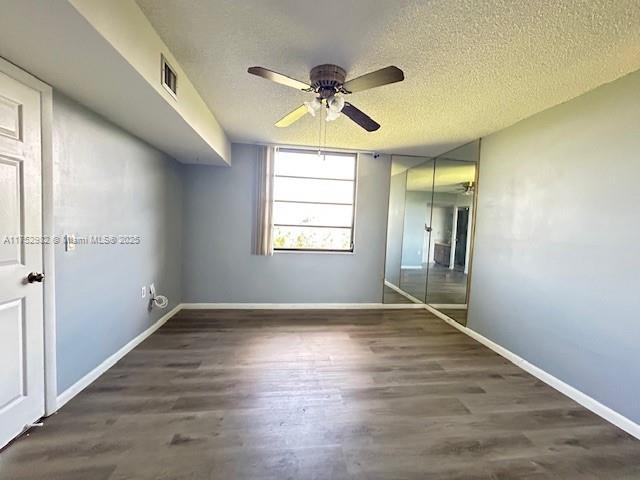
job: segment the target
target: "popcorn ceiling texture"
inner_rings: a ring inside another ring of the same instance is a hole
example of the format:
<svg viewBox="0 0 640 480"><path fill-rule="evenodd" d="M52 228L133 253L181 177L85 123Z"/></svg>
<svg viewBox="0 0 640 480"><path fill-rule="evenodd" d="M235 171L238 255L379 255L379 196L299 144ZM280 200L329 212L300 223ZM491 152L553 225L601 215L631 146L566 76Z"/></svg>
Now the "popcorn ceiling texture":
<svg viewBox="0 0 640 480"><path fill-rule="evenodd" d="M378 0L318 1L286 0L221 1L201 0L138 0L140 6L176 57L233 141L318 145L320 122L308 116L287 129L278 129L273 123L312 96L245 73L248 66L260 65L305 81L312 66L323 63L335 63L347 69L348 79L391 64L404 69L405 82L351 95L348 100L382 124L380 131L368 134L344 117L326 126L326 146L425 155L432 155L503 128L529 116L570 99L640 68L640 0L446 0L440 1Z"/></svg>

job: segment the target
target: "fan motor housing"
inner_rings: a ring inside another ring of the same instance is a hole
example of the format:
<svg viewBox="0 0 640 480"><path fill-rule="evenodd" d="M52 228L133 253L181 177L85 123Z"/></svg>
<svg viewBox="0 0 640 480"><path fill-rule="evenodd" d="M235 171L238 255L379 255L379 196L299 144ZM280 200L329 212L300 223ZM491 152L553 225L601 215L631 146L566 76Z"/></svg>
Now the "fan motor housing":
<svg viewBox="0 0 640 480"><path fill-rule="evenodd" d="M315 91L324 99L328 98L334 94L345 81L346 75L346 71L342 68L336 65L330 64L322 64L311 69L310 76L310 82Z"/></svg>

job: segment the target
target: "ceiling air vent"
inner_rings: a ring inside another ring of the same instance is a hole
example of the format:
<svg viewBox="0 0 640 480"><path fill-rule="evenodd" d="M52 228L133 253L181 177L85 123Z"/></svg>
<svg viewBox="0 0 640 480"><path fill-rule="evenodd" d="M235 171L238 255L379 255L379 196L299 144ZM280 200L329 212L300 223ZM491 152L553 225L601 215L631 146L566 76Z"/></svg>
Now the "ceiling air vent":
<svg viewBox="0 0 640 480"><path fill-rule="evenodd" d="M175 70L167 61L163 54L161 57L161 82L164 88L175 98L177 98L177 74Z"/></svg>

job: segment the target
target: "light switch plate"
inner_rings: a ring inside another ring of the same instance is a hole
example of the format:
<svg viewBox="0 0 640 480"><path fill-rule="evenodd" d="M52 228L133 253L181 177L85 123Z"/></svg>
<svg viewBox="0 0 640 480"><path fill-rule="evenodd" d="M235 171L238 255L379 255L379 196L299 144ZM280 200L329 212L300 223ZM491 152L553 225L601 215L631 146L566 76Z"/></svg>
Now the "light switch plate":
<svg viewBox="0 0 640 480"><path fill-rule="evenodd" d="M64 239L65 251L69 252L70 251L74 251L76 248L76 238L74 234L65 234Z"/></svg>

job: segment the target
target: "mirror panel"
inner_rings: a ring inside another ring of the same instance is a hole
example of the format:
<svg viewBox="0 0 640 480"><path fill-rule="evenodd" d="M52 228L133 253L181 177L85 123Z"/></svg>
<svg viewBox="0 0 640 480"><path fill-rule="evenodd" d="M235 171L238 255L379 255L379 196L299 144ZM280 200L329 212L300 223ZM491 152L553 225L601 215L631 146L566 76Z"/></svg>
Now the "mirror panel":
<svg viewBox="0 0 640 480"><path fill-rule="evenodd" d="M383 291L383 303L411 303L408 299L397 291L400 285L402 245L406 188L406 182L407 174L406 170L393 174L393 167L390 183L390 189L388 219L387 230L387 240L385 266L385 275Z"/></svg>
<svg viewBox="0 0 640 480"><path fill-rule="evenodd" d="M467 298L467 287L471 234L470 230L473 207L473 196L475 185L476 163L441 158L436 160L432 212L432 235L426 303L437 305L465 305Z"/></svg>
<svg viewBox="0 0 640 480"><path fill-rule="evenodd" d="M414 298L416 302L424 302L427 287L428 263L430 239L431 211L430 207L434 176L434 160L430 159L411 168L407 172L401 265L400 288Z"/></svg>
<svg viewBox="0 0 640 480"><path fill-rule="evenodd" d="M433 183L434 162L426 157L404 156L393 155L392 159L387 238L386 261L383 303L423 303L426 292L426 269L421 269L422 259L426 258L425 225L429 216L427 209L427 201L419 200L428 196ZM425 185L430 190L423 192L419 192Z"/></svg>
<svg viewBox="0 0 640 480"><path fill-rule="evenodd" d="M433 204L434 216L438 217L442 232L434 242L434 256L429 275L425 302L462 324L466 324L467 316L469 278L471 267L474 210L477 187L477 167L479 159L480 140L476 140L448 152L436 158L436 164L434 178L434 200Z"/></svg>

